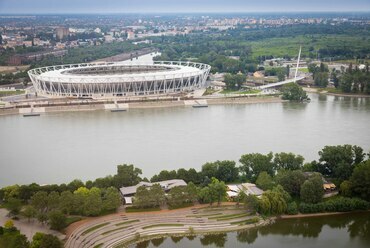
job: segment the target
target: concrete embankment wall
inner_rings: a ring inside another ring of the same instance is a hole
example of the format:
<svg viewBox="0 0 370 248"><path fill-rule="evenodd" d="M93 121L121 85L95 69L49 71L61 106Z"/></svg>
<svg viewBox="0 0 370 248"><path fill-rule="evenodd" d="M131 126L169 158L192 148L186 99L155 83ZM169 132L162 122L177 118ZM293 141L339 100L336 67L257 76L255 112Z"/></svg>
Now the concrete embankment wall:
<svg viewBox="0 0 370 248"><path fill-rule="evenodd" d="M166 101L131 102L131 103L118 104L118 106L127 109L140 109L153 108L176 107L183 107L187 106L190 107L195 104L217 105L218 104L241 104L264 103L280 103L285 101L278 97L250 97L248 98L244 97L242 98L222 98L194 100ZM77 104L73 104L58 106L48 106L42 107L42 111L36 111L41 108L35 107L32 112L41 113L59 112L76 111L83 111L108 110L112 109L113 104L96 104L92 103L81 105ZM0 115L22 114L31 112L31 108L0 108Z"/></svg>

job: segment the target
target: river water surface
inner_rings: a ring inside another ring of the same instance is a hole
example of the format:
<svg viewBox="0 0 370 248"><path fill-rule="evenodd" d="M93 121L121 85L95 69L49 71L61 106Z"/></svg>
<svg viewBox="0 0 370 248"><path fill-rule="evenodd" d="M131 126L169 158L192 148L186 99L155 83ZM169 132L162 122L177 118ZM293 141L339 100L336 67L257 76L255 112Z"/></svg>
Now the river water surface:
<svg viewBox="0 0 370 248"><path fill-rule="evenodd" d="M307 161L319 158L317 152L326 145L355 144L363 147L368 152L370 148L370 98L350 98L319 95L311 95L311 103L272 103L229 105L214 105L204 108L179 107L151 109L132 109L127 112L112 113L108 111L101 111L50 113L37 117L24 118L20 115L0 116L0 187L11 184L36 182L40 184L61 183L77 178L84 180L92 179L115 173L117 164L131 163L143 170L143 176L149 177L163 169L192 168L200 169L205 162L225 159L238 160L242 154L254 152L293 152L303 155Z"/></svg>
<svg viewBox="0 0 370 248"><path fill-rule="evenodd" d="M340 215L278 220L276 223L258 228L254 228L241 231L221 234L192 237L182 237L160 238L138 244L136 248L157 247L163 247L161 248L174 247L184 248L193 247L224 247L237 248L241 247L258 248L354 248L366 248L370 247L370 212L365 213L353 213Z"/></svg>

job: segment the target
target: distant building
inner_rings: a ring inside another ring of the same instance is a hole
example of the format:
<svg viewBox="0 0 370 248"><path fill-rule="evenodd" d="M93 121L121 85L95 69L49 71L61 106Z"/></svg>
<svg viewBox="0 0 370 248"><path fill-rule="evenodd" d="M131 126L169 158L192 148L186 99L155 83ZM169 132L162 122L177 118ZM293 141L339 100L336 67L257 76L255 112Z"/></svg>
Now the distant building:
<svg viewBox="0 0 370 248"><path fill-rule="evenodd" d="M132 31L128 31L127 34L127 39L130 40L135 39L135 33Z"/></svg>
<svg viewBox="0 0 370 248"><path fill-rule="evenodd" d="M151 183L149 182L141 182L134 186L124 187L120 188L120 192L123 199L124 204L132 204L132 197L136 194L137 188L141 187L139 186L149 187L153 186L155 184L159 184L165 192L167 192L173 188L179 186L187 186L187 184L184 180L180 179L171 179L173 180L169 180Z"/></svg>
<svg viewBox="0 0 370 248"><path fill-rule="evenodd" d="M69 36L69 28L63 27L58 27L60 28L56 28L55 32L57 40L58 39L59 40L63 40L64 38Z"/></svg>
<svg viewBox="0 0 370 248"><path fill-rule="evenodd" d="M244 192L247 195L254 195L258 197L260 197L263 193L264 191L256 186L255 184L249 183L242 183L244 184L227 185L227 192L226 192L229 199L233 199L238 196L240 192Z"/></svg>
<svg viewBox="0 0 370 248"><path fill-rule="evenodd" d="M47 56L61 57L65 55L69 51L65 50L45 50L47 51L36 52L21 54L14 55L9 58L7 62L9 65L13 65L14 66L19 65L32 61L38 61L42 59Z"/></svg>

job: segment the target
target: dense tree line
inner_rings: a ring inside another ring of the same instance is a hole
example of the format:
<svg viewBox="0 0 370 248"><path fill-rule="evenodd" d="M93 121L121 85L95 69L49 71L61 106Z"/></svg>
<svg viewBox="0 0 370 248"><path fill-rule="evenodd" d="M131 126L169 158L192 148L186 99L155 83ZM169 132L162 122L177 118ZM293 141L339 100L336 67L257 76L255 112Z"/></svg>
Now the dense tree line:
<svg viewBox="0 0 370 248"><path fill-rule="evenodd" d="M309 72L312 73L314 81L315 86L322 87L327 87L328 84L329 74L328 66L323 63L319 63L321 64L318 66L315 64L309 64L308 67Z"/></svg>
<svg viewBox="0 0 370 248"><path fill-rule="evenodd" d="M336 75L339 73L333 72L333 77L334 81L336 87L341 89L343 92L348 93L361 93L370 94L370 75L369 66L367 62L365 69L360 70L357 65L354 69L352 64L350 64L347 70L340 75L338 76Z"/></svg>
<svg viewBox="0 0 370 248"><path fill-rule="evenodd" d="M196 202L211 203L225 201L226 191L225 183L248 182L256 183L259 187L266 191L261 199L241 195L237 197L237 201L243 202L248 206L252 205L255 210L266 214L291 213L297 212L299 206L291 199L298 199L305 204L316 204L321 202L324 193L323 184L323 175L339 186L341 195L347 197L357 197L370 202L370 160L361 147L350 145L338 145L336 146L325 146L319 153L319 160L304 164L304 160L302 156L291 153L270 153L266 154L254 153L241 155L239 167L234 161L227 160L205 163L199 172L193 168L187 169L183 168L171 171L164 170L150 178L152 182L174 179L182 179L188 183L187 187L173 188L166 196L160 184L156 184L152 188L139 187L135 198L134 205L140 208L161 206L166 203L171 207L176 207ZM120 205L120 196L118 192L118 187L135 185L146 178L141 178L141 170L131 165L118 165L116 174L84 183L79 180L74 180L68 184L40 186L36 184L24 185L14 185L2 188L0 192L0 198L4 205L13 215L20 214L30 219L35 217L41 222L48 222L55 230L65 227L66 215L74 214L88 216L93 216L108 212L113 211Z"/></svg>

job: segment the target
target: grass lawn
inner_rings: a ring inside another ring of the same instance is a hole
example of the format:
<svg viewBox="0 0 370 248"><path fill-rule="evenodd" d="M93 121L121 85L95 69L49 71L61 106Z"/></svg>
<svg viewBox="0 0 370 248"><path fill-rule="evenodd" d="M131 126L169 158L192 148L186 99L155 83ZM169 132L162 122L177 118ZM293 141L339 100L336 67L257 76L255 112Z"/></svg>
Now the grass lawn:
<svg viewBox="0 0 370 248"><path fill-rule="evenodd" d="M102 233L101 235L105 235L116 231L125 229L130 227L132 226L123 226L125 227L121 227L107 231Z"/></svg>
<svg viewBox="0 0 370 248"><path fill-rule="evenodd" d="M103 245L103 243L100 243L96 245L92 248L101 248Z"/></svg>
<svg viewBox="0 0 370 248"><path fill-rule="evenodd" d="M85 218L78 216L70 216L72 217L67 217L66 222L66 226L68 226L73 223L79 221L83 219L85 219Z"/></svg>
<svg viewBox="0 0 370 248"><path fill-rule="evenodd" d="M233 214L221 216L211 217L207 218L210 219L216 219L217 221L221 221L233 219L249 216L252 214L248 213L242 213L240 214Z"/></svg>
<svg viewBox="0 0 370 248"><path fill-rule="evenodd" d="M219 93L222 94L257 94L261 92L260 90L251 90L253 89L244 91L234 90L225 90L227 89L223 90Z"/></svg>
<svg viewBox="0 0 370 248"><path fill-rule="evenodd" d="M86 230L82 233L83 236L98 229L107 225L111 223L109 222L105 222L107 223L103 223L92 227Z"/></svg>
<svg viewBox="0 0 370 248"><path fill-rule="evenodd" d="M185 208L188 207L193 206L193 203L186 203L176 206L168 206L168 209L172 210L175 209Z"/></svg>
<svg viewBox="0 0 370 248"><path fill-rule="evenodd" d="M162 223L164 224L159 224L151 225L143 227L143 229L147 229L157 227L165 227L169 226L174 227L179 227L184 226L184 224L172 223Z"/></svg>
<svg viewBox="0 0 370 248"><path fill-rule="evenodd" d="M308 68L300 68L297 70L304 73L308 73L309 72ZM295 71L295 70L294 69L294 71Z"/></svg>
<svg viewBox="0 0 370 248"><path fill-rule="evenodd" d="M336 48L351 47L352 50L357 51L366 49L370 49L370 44L367 39L365 39L361 36L354 36L338 34L318 34L316 35L301 35L292 37L276 38L272 38L264 39L259 41L249 42L252 48L252 55L255 59L259 56L268 55L272 55L276 57L283 57L284 55L288 55L292 57L297 57L299 50L299 44L310 44L308 45L302 46L302 56L309 56L309 48L313 47L316 51L321 48Z"/></svg>
<svg viewBox="0 0 370 248"><path fill-rule="evenodd" d="M0 97L8 96L17 95L23 94L26 92L23 90L17 90L13 91L0 91Z"/></svg>
<svg viewBox="0 0 370 248"><path fill-rule="evenodd" d="M125 225L132 223L139 222L139 220L137 219L135 220L133 220L121 222L117 224L114 225L118 226Z"/></svg>
<svg viewBox="0 0 370 248"><path fill-rule="evenodd" d="M136 212L145 212L158 211L162 210L159 207L155 208L140 208L130 207L126 207L126 211L127 213Z"/></svg>
<svg viewBox="0 0 370 248"><path fill-rule="evenodd" d="M257 217L252 218L247 220L232 222L229 224L238 225L245 225L257 223L259 222L259 218Z"/></svg>
<svg viewBox="0 0 370 248"><path fill-rule="evenodd" d="M208 88L207 88L203 95L211 95L216 92L216 90Z"/></svg>
<svg viewBox="0 0 370 248"><path fill-rule="evenodd" d="M211 216L222 215L222 213L215 213L211 214L200 214L188 215L185 217L207 217Z"/></svg>

